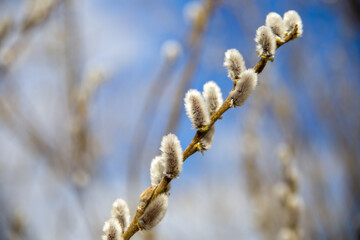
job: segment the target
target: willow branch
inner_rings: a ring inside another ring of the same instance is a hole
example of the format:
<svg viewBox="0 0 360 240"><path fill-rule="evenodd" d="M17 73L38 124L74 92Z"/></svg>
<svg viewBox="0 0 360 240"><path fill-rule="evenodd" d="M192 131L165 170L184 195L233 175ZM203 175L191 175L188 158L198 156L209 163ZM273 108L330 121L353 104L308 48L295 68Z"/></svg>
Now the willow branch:
<svg viewBox="0 0 360 240"><path fill-rule="evenodd" d="M145 210L147 205L160 194L164 193L172 179L164 176L159 184L155 187L153 186L148 188L143 192L142 196L145 194L147 197L145 207L137 209L136 214L127 230L123 235L124 240L130 239L134 234L140 230L138 224L138 220L143 214ZM231 108L231 98L230 93L222 105L210 118L210 122L208 126L208 130L202 131L198 130L192 140L183 153L183 162L192 155L198 151L197 145L199 142L206 134L216 121L220 119L225 112ZM282 40L277 40L277 48L292 40L296 38L295 35L298 29L296 25L292 32L289 33L287 37ZM261 73L265 67L268 60L261 58L258 62L253 69L254 69L257 74Z"/></svg>

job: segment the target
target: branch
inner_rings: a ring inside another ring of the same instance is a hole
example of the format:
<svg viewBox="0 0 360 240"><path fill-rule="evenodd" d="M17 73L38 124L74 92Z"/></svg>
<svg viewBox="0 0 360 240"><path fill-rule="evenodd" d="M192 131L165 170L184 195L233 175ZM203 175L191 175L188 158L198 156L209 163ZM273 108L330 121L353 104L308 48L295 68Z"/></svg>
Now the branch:
<svg viewBox="0 0 360 240"><path fill-rule="evenodd" d="M143 197L142 202L145 202L144 207L137 209L136 214L127 230L123 235L124 240L130 239L136 232L140 230L138 224L138 220L143 214L148 204L160 194L164 193L172 179L165 176L161 180L160 184L155 187L153 186L146 189L141 196ZM209 125L207 126L207 130L203 131L198 130L195 135L193 139L184 151L183 154L183 160L185 163L185 160L198 151L197 145L215 123L225 112L231 108L231 98L230 93L220 108L215 113L211 115ZM277 48L292 40L296 38L296 34L298 30L297 24L292 31L287 36L287 37L282 40L277 40ZM254 69L257 74L261 73L265 67L268 60L271 59L261 58L258 62L253 69Z"/></svg>

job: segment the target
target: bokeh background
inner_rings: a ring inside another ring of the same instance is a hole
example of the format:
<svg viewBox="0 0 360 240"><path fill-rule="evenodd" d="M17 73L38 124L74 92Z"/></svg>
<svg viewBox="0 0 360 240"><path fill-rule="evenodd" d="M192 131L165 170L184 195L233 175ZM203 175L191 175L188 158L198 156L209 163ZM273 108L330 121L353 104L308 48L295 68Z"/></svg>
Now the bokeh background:
<svg viewBox="0 0 360 240"><path fill-rule="evenodd" d="M254 39L256 29L265 23L266 15L273 10L281 14L292 9L297 11L303 20L304 32L302 37L286 44L277 51L274 62L269 62L259 79L259 86L243 107L229 110L217 124L213 147L203 155L196 153L186 161L181 177L173 181L167 215L152 233L137 233L133 239L275 239L281 227L282 210L273 188L283 179L280 161L276 153L279 146L285 144L291 149L293 162L299 174L300 195L305 205L300 220L304 239L360 239L360 8L359 0L257 1L227 0L180 1L138 0L131 1L89 0L0 0L0 239L100 239L103 222L110 217L111 204L117 197L126 200L133 215L137 206L139 193L150 185L149 172L150 162L158 153L162 136L172 131L178 136L184 150L195 134L184 112L183 98L188 88L201 90L204 83L212 79L221 87L224 99L233 86L223 66L224 52L234 47L243 54L247 67L253 67L258 60Z"/></svg>

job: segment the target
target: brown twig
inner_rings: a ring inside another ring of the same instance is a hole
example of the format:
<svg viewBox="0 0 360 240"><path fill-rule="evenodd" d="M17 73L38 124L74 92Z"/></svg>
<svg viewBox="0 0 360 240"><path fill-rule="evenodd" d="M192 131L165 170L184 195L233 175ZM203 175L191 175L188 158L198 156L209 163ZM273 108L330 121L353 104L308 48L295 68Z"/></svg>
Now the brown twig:
<svg viewBox="0 0 360 240"><path fill-rule="evenodd" d="M164 193L172 179L164 176L159 184L155 187L150 187L143 192L146 192L149 197L145 200L145 204L142 208L138 208L132 222L123 235L124 240L130 239L136 232L140 230L138 224L138 220L143 214L148 204L160 194ZM206 134L209 130L202 131L198 130L190 144L186 148L183 153L183 162L192 155L198 151L196 146L199 142ZM210 129L215 123L231 106L231 98L230 93L222 105L210 118L210 122L207 129ZM267 60L261 58L254 68L255 72L259 74L261 73L266 65ZM297 31L297 25L293 30L285 39L281 41L281 44L278 44L277 47L278 48L289 41L294 39L294 37Z"/></svg>

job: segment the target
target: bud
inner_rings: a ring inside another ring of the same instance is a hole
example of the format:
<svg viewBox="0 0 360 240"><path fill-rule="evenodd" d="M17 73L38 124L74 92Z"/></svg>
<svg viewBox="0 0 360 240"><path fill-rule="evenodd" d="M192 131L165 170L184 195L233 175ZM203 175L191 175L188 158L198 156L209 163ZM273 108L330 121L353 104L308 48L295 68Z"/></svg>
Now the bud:
<svg viewBox="0 0 360 240"><path fill-rule="evenodd" d="M262 57L269 58L274 56L276 48L276 39L274 34L270 28L266 26L262 26L257 29L256 33L255 42L257 43L257 47L256 45L258 55Z"/></svg>
<svg viewBox="0 0 360 240"><path fill-rule="evenodd" d="M165 175L170 178L178 178L182 170L183 159L183 155L181 146L179 141L176 135L170 133L166 136L164 136L162 140L160 149L162 153L161 157L162 157L164 164L165 171Z"/></svg>
<svg viewBox="0 0 360 240"><path fill-rule="evenodd" d="M117 219L123 231L125 231L128 227L130 223L130 212L127 203L122 199L116 199L112 205L111 214L112 217Z"/></svg>
<svg viewBox="0 0 360 240"><path fill-rule="evenodd" d="M138 219L138 223L141 229L148 230L149 230L157 225L163 218L167 210L168 206L168 195L166 194L162 194L158 196L152 201L151 201L147 208L145 210L143 215Z"/></svg>
<svg viewBox="0 0 360 240"><path fill-rule="evenodd" d="M165 170L164 166L164 162L162 157L161 156L157 156L152 160L151 164L150 171L151 182L152 186L157 185L159 184L164 174L164 170Z"/></svg>
<svg viewBox="0 0 360 240"><path fill-rule="evenodd" d="M225 52L224 66L227 68L228 72L228 77L232 79L233 80L239 79L239 75L246 69L244 60L242 56L238 50L234 49L230 49Z"/></svg>
<svg viewBox="0 0 360 240"><path fill-rule="evenodd" d="M287 200L291 194L291 190L290 190L288 185L283 182L279 182L274 186L273 190L276 197L277 198L279 199L279 203L280 201L281 205L283 205L287 204Z"/></svg>
<svg viewBox="0 0 360 240"><path fill-rule="evenodd" d="M266 26L270 27L273 33L280 37L281 37L284 35L285 31L285 26L281 16L277 13L273 12L271 12L267 15L266 20Z"/></svg>
<svg viewBox="0 0 360 240"><path fill-rule="evenodd" d="M113 217L106 221L105 222L103 229L104 234L102 237L103 240L121 240L123 239L122 236L123 231L120 224L117 219Z"/></svg>
<svg viewBox="0 0 360 240"><path fill-rule="evenodd" d="M183 11L184 17L186 21L192 24L196 23L204 14L204 9L203 4L199 1L193 1L186 4Z"/></svg>
<svg viewBox="0 0 360 240"><path fill-rule="evenodd" d="M155 191L157 186L151 186L144 190L140 195L139 199L138 209L145 209L148 203Z"/></svg>
<svg viewBox="0 0 360 240"><path fill-rule="evenodd" d="M234 90L230 92L231 102L231 107L234 107L243 105L244 103L253 91L255 89L257 82L257 75L253 69L249 69L245 71L240 75L240 79L241 80L237 81L236 86Z"/></svg>
<svg viewBox="0 0 360 240"><path fill-rule="evenodd" d="M179 42L175 40L167 40L163 45L161 51L163 56L169 61L173 61L177 59L180 55L182 51L182 48Z"/></svg>
<svg viewBox="0 0 360 240"><path fill-rule="evenodd" d="M187 114L193 125L193 128L200 129L203 127L208 125L210 121L209 114L205 103L200 92L196 90L192 89L187 92L184 100L185 102L185 109Z"/></svg>
<svg viewBox="0 0 360 240"><path fill-rule="evenodd" d="M203 87L203 95L206 102L208 111L210 114L211 115L217 111L219 109L223 102L222 94L220 89L218 85L214 82L212 81L208 81Z"/></svg>
<svg viewBox="0 0 360 240"><path fill-rule="evenodd" d="M286 207L288 208L290 212L293 216L294 217L298 218L303 210L304 209L304 205L303 201L298 194L290 194L286 200Z"/></svg>
<svg viewBox="0 0 360 240"><path fill-rule="evenodd" d="M302 21L299 15L296 11L292 10L285 12L283 19L284 19L284 21L286 30L288 33L292 31L295 27L296 24L298 27L297 33L296 36L298 37L302 35L303 31L303 26Z"/></svg>
<svg viewBox="0 0 360 240"><path fill-rule="evenodd" d="M278 240L297 240L299 239L297 234L294 230L287 228L282 228L280 231L278 236Z"/></svg>

